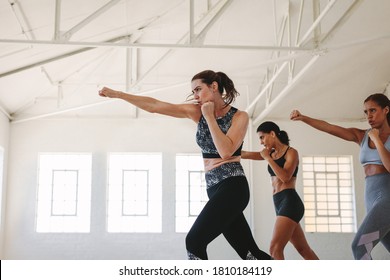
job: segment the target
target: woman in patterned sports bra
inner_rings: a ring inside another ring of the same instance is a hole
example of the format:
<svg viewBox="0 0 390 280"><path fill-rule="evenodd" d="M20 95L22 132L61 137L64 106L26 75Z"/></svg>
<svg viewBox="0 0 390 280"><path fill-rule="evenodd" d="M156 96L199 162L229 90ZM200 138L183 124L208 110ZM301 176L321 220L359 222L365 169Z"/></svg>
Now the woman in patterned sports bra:
<svg viewBox="0 0 390 280"><path fill-rule="evenodd" d="M206 70L195 75L191 82L194 104L173 104L147 97L120 92L105 87L98 93L102 96L122 99L148 112L162 114L178 118L187 118L192 120L198 125L196 140L202 151L206 175L207 191L209 200L195 221L186 238L187 255L189 259L207 259L207 245L222 233L229 243L242 259L272 259L269 255L258 248L255 242L248 224L243 213L249 201L249 186L240 162L241 147L246 133L249 120L247 113L236 109L230 105L238 94L231 79L225 73Z"/></svg>
<svg viewBox="0 0 390 280"><path fill-rule="evenodd" d="M390 253L390 148L390 102L387 96L380 93L369 95L364 102L364 111L371 129L363 130L355 128L345 128L330 124L324 121L308 117L295 110L291 113L291 120L300 120L309 125L315 128L345 140L357 143L361 147L360 152L360 161L364 168L365 176L365 204L367 213L352 243L352 251L355 259L372 259L371 251L380 241Z"/></svg>
<svg viewBox="0 0 390 280"><path fill-rule="evenodd" d="M299 223L304 214L304 205L295 189L296 179L299 161L298 152L293 148L289 146L289 139L286 132L280 130L279 126L274 123L269 121L261 124L257 129L260 141L264 148L261 152L252 152L242 151L242 159L265 160L268 162L268 172L270 173L273 190L273 198L276 214L277 215L270 247L270 254L275 259L284 259L284 249L288 242L290 241L304 259L313 260L319 259L310 247L306 239L303 231Z"/></svg>

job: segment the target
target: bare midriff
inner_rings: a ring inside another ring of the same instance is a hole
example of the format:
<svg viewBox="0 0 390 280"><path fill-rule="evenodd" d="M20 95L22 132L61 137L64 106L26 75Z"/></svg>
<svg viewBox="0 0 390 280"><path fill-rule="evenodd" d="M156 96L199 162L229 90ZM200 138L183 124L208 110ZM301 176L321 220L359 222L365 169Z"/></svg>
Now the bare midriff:
<svg viewBox="0 0 390 280"><path fill-rule="evenodd" d="M271 180L273 189L273 194L275 194L286 189L295 189L296 179L296 177L292 177L288 182L284 182L280 180L277 176L271 176Z"/></svg>
<svg viewBox="0 0 390 280"><path fill-rule="evenodd" d="M372 164L368 164L364 166L365 175L366 177L375 175L385 173L389 173L386 168L382 165Z"/></svg>
<svg viewBox="0 0 390 280"><path fill-rule="evenodd" d="M205 170L206 172L211 170L226 163L233 162L240 162L241 157L239 156L235 156L228 159L216 158L204 158L204 164Z"/></svg>

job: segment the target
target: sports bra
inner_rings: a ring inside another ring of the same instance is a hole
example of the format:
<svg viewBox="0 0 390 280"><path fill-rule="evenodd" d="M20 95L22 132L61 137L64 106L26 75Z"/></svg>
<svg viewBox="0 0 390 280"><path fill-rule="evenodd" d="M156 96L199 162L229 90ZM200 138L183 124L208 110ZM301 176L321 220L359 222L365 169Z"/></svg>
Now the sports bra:
<svg viewBox="0 0 390 280"><path fill-rule="evenodd" d="M197 131L196 136L196 141L201 149L203 158L221 158L214 143L206 120L203 115L202 115L198 123ZM226 134L228 130L231 126L233 115L239 110L233 107L232 106L227 113L223 117L216 119L218 125L223 133ZM242 143L241 146L236 150L232 156L241 156Z"/></svg>
<svg viewBox="0 0 390 280"><path fill-rule="evenodd" d="M379 154L376 148L373 148L369 147L369 141L368 132L372 129L368 129L365 134L363 139L361 143L360 156L360 161L363 166L370 164L379 165L383 165L383 163L380 158ZM388 138L384 145L387 150L390 151L390 137L388 137Z"/></svg>
<svg viewBox="0 0 390 280"><path fill-rule="evenodd" d="M286 161L285 156L287 152L290 148L291 147L288 147L285 152L280 158L276 159L274 159L275 162L278 166L283 168ZM268 171L271 176L276 176L275 172L273 170L269 164L268 167ZM297 166L292 176L292 177L296 177L298 172L298 166ZM271 154L272 156L272 153L275 151L272 151Z"/></svg>

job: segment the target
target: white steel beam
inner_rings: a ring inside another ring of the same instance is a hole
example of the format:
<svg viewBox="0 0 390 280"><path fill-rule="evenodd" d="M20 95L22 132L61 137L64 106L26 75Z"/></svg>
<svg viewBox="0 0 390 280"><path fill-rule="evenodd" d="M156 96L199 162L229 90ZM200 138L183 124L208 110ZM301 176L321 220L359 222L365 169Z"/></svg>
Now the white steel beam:
<svg viewBox="0 0 390 280"><path fill-rule="evenodd" d="M226 9L228 4L231 0L226 1L224 4L222 0L215 4L211 9L209 5L209 12L193 26L195 32L196 27L204 25L203 29L202 29L194 40L202 37L208 29L212 26L211 22L213 23L215 22L215 18L220 16L222 11ZM173 53L174 49L172 47L154 63L142 76L138 78L137 82L133 85L135 86L142 82L150 73L168 57ZM177 45L183 46L184 43L190 35L190 32L186 32L177 42ZM205 45L200 45L194 42L194 44L189 44L195 46L195 48L203 48ZM204 23L208 18L211 14L215 14L215 16L209 20L209 22Z"/></svg>
<svg viewBox="0 0 390 280"><path fill-rule="evenodd" d="M196 40L198 41L199 39L203 38L205 34L206 34L216 21L225 11L232 2L232 0L228 0L223 3L223 1L218 2L208 13L203 19L207 19L207 16L212 15L214 12L215 14L207 23L196 36ZM202 21L203 20L200 20L197 25L197 26L201 25Z"/></svg>
<svg viewBox="0 0 390 280"><path fill-rule="evenodd" d="M259 99L267 92L268 88L272 86L277 77L281 74L284 69L288 64L288 60L281 65L281 66L264 87L256 97L246 109L245 111L249 114L251 114L251 111L256 104Z"/></svg>
<svg viewBox="0 0 390 280"><path fill-rule="evenodd" d="M334 5L335 4L337 0L331 0L324 9L318 17L313 23L311 26L303 36L298 43L297 46L302 46L309 37L311 34L318 26L322 20L328 13Z"/></svg>
<svg viewBox="0 0 390 280"><path fill-rule="evenodd" d="M312 49L308 47L302 47L298 46L294 47L277 46L261 45L256 46L250 45L214 45L182 44L175 44L153 43L128 43L124 42L120 43L106 42L85 42L67 41L35 40L4 39L0 39L0 44L20 44L58 46L74 46L94 48L100 47L119 48L155 48L178 49L220 49L237 50L260 51L267 51L271 50L282 51L309 51Z"/></svg>
<svg viewBox="0 0 390 280"><path fill-rule="evenodd" d="M321 39L319 43L322 44L326 43L336 31L342 27L347 21L352 14L358 7L363 1L364 0L355 0L334 25Z"/></svg>
<svg viewBox="0 0 390 280"><path fill-rule="evenodd" d="M39 66L41 66L51 62L66 58L67 57L75 55L84 52L94 49L93 47L86 47L88 48L84 48L67 53L63 54L50 58L39 61L32 64L26 65L19 68L14 69L7 72L0 73L0 78L14 74L23 71ZM106 42L113 42L127 39L131 35L125 35L127 36L123 36L115 38ZM29 42L31 41L26 41Z"/></svg>
<svg viewBox="0 0 390 280"><path fill-rule="evenodd" d="M282 99L296 84L302 77L318 59L321 55L315 55L288 84L286 86L272 101L256 118L253 122L254 126L255 125L265 118L276 105L279 104Z"/></svg>
<svg viewBox="0 0 390 280"><path fill-rule="evenodd" d="M192 44L194 40L194 6L194 0L189 0L189 40L190 44Z"/></svg>
<svg viewBox="0 0 390 280"><path fill-rule="evenodd" d="M61 37L60 31L61 15L61 0L56 0L55 7L55 16L54 33L54 40L59 40Z"/></svg>
<svg viewBox="0 0 390 280"><path fill-rule="evenodd" d="M9 112L1 105L3 104L0 104L0 112L2 112L8 119L9 120L11 121L13 119Z"/></svg>
<svg viewBox="0 0 390 280"><path fill-rule="evenodd" d="M106 4L87 17L76 25L61 35L61 39L65 40L69 40L76 32L80 30L87 25L92 21L108 10L122 0L112 0Z"/></svg>

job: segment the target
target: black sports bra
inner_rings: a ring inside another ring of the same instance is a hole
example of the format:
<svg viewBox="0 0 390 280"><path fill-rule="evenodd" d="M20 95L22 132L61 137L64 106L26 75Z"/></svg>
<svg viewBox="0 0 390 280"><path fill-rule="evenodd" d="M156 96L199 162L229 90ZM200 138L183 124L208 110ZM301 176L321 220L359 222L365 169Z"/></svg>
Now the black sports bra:
<svg viewBox="0 0 390 280"><path fill-rule="evenodd" d="M279 166L283 168L286 161L285 156L287 152L290 148L291 147L288 147L285 152L280 158L276 159L274 159L275 163ZM268 167L268 171L271 176L276 176L275 172L273 170L269 164ZM297 166L294 172L292 177L296 177L298 172L298 166ZM272 151L271 154L272 156L272 153L275 151Z"/></svg>

